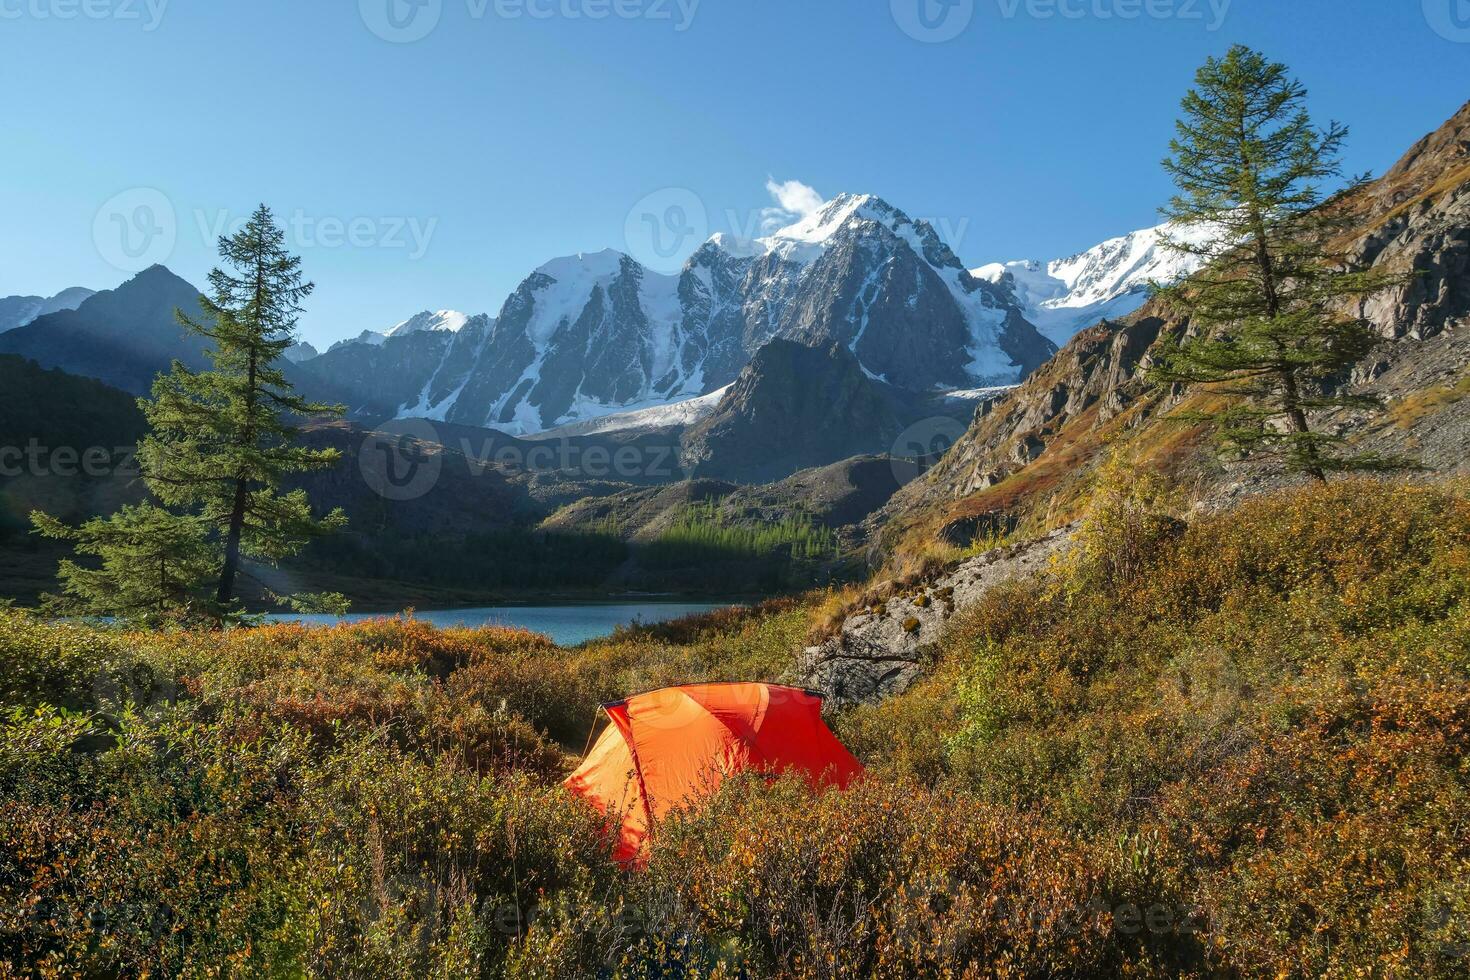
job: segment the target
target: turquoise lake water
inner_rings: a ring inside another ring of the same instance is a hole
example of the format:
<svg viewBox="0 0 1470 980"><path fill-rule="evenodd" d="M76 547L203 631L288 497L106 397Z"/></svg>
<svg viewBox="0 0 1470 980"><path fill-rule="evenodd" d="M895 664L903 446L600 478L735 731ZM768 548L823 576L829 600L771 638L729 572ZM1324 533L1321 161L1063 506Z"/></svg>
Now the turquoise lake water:
<svg viewBox="0 0 1470 980"><path fill-rule="evenodd" d="M567 646L610 635L617 627L635 623L651 624L736 605L732 602L695 603L691 602L622 602L618 603L585 603L546 605L516 605L448 610L415 610L415 618L443 627L509 626L523 628L548 635L557 644ZM353 614L343 617L320 615L280 614L267 617L270 622L300 622L312 625L326 625L383 618L387 613Z"/></svg>

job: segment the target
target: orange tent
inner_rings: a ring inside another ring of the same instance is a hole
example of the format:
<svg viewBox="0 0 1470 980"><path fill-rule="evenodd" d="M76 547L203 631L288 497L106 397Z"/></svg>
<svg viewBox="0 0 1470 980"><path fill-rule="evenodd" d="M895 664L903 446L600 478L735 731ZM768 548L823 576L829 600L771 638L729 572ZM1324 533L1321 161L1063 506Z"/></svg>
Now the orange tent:
<svg viewBox="0 0 1470 980"><path fill-rule="evenodd" d="M820 719L821 695L800 689L766 684L700 684L659 690L602 706L612 721L577 770L565 781L568 788L614 819L622 820L614 856L625 863L635 861L653 828L664 816L713 792L727 776L746 770L775 773L791 771L805 775L814 786L832 785L844 788L862 773L862 767Z"/></svg>

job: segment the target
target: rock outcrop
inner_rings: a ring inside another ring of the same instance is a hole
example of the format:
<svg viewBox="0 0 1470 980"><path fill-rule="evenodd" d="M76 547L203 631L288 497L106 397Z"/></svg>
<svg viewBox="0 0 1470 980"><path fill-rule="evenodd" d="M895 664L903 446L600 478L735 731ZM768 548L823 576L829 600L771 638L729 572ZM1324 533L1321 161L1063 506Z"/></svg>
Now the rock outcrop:
<svg viewBox="0 0 1470 980"><path fill-rule="evenodd" d="M1063 528L1035 541L995 549L963 562L928 583L899 592L845 619L837 634L822 644L805 649L796 667L796 680L802 686L823 692L830 707L839 708L862 703L873 703L901 693L921 676L948 620L957 612L973 604L990 589L1003 582L1043 572L1071 538L1071 528Z"/></svg>

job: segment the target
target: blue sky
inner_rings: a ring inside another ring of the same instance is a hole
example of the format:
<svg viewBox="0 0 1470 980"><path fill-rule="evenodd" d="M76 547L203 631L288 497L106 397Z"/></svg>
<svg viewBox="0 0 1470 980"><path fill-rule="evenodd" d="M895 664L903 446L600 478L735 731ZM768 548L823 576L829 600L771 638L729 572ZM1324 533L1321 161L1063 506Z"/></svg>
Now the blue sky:
<svg viewBox="0 0 1470 980"><path fill-rule="evenodd" d="M967 263L1064 255L1149 223L1170 189L1159 168L1179 100L1200 61L1240 40L1288 63L1311 89L1313 115L1350 123L1349 168L1380 172L1470 96L1470 0L456 0L0 0L0 87L5 138L0 156L0 295L116 285L130 263L155 257L198 284L213 261L213 234L264 200L282 216L317 288L301 328L317 344L437 307L492 313L527 272L553 256L609 247L638 250L639 216L650 213L688 233L752 229L772 202L767 181L797 181L828 197L845 190L878 193L915 216L932 219Z"/></svg>

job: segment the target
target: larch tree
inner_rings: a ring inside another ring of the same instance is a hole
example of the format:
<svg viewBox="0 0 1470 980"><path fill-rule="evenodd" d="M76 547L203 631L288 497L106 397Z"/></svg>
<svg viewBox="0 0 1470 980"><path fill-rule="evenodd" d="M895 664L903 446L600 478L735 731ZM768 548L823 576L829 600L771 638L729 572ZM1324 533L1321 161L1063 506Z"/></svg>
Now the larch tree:
<svg viewBox="0 0 1470 980"><path fill-rule="evenodd" d="M1224 397L1222 409L1179 414L1182 419L1209 424L1226 450L1242 457L1262 455L1280 459L1285 470L1325 482L1333 471L1398 468L1402 463L1373 454L1353 454L1338 436L1312 428L1311 413L1331 408L1366 409L1380 407L1376 399L1343 392L1344 375L1376 342L1369 325L1349 313L1352 300L1393 285L1402 278L1375 271L1350 271L1338 242L1347 217L1324 193L1324 184L1342 177L1340 157L1348 129L1334 122L1319 129L1306 110L1307 89L1284 66L1238 44L1222 58L1208 59L1185 98L1165 166L1179 190L1162 213L1178 228L1209 232L1169 237L1167 247L1204 259L1204 271L1160 293L1189 317L1195 337L1166 344L1151 375L1156 384L1193 386ZM1346 180L1344 191L1353 190L1368 178Z"/></svg>
<svg viewBox="0 0 1470 980"><path fill-rule="evenodd" d="M139 446L139 464L148 487L164 505L199 517L220 546L220 562L212 600L224 615L236 604L243 559L273 564L298 552L308 541L346 525L341 509L317 519L304 490L282 491L283 482L289 475L328 468L340 461L338 451L303 446L293 419L341 411L336 407L313 403L297 394L281 369L283 354L293 342L301 301L313 291L313 283L303 281L299 258L284 250L284 234L263 204L236 235L219 239L222 266L209 273L210 294L200 298L203 315L198 321L178 312L184 327L208 340L212 369L194 373L178 362L154 383L151 400L140 401L152 430ZM275 597L302 609L340 609L345 605L339 595Z"/></svg>
<svg viewBox="0 0 1470 980"><path fill-rule="evenodd" d="M37 511L31 515L37 532L47 538L71 541L76 554L98 558L97 567L87 567L66 559L57 567L64 594L43 596L43 608L60 615L111 616L127 622L151 626L195 624L215 617L205 584L219 572L219 551L208 539L208 530L200 520L177 515L147 503L125 507L112 516L91 519L74 528Z"/></svg>

